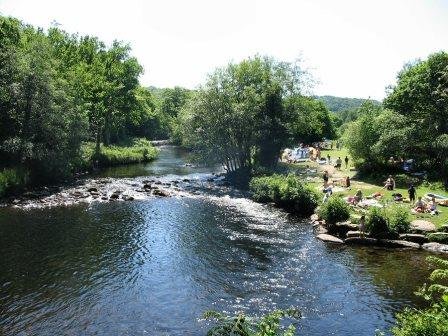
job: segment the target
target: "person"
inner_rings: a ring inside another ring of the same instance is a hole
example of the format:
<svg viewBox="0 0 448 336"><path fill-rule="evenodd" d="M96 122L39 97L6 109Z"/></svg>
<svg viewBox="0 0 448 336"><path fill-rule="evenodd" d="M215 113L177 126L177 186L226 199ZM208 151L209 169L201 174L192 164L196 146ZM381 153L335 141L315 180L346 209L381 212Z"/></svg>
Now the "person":
<svg viewBox="0 0 448 336"><path fill-rule="evenodd" d="M329 154L327 154L327 163L328 165L331 164L331 158Z"/></svg>
<svg viewBox="0 0 448 336"><path fill-rule="evenodd" d="M362 215L359 221L358 228L359 226L359 230L361 234L360 236L363 238L365 234L365 215Z"/></svg>
<svg viewBox="0 0 448 336"><path fill-rule="evenodd" d="M351 182L350 177L348 176L346 176L345 183L346 188L350 188Z"/></svg>
<svg viewBox="0 0 448 336"><path fill-rule="evenodd" d="M414 208L413 210L420 213L424 211L425 207L425 205L422 200L422 196L418 197L418 201L415 203Z"/></svg>
<svg viewBox="0 0 448 336"><path fill-rule="evenodd" d="M435 202L435 197L432 197L432 198L428 205L428 210L432 215L436 215L438 214L437 205L436 200Z"/></svg>
<svg viewBox="0 0 448 336"><path fill-rule="evenodd" d="M337 158L335 168L339 170L341 169L342 161L340 157L338 157L338 160Z"/></svg>
<svg viewBox="0 0 448 336"><path fill-rule="evenodd" d="M410 184L410 187L408 189L408 193L411 204L415 203L416 190L413 184Z"/></svg>
<svg viewBox="0 0 448 336"><path fill-rule="evenodd" d="M348 165L349 159L347 155L344 160L345 162L345 168L348 169Z"/></svg>
<svg viewBox="0 0 448 336"><path fill-rule="evenodd" d="M392 176L393 175L389 175L388 179L385 182L385 184L383 188L387 189L388 190L394 190L395 188L395 182Z"/></svg>
<svg viewBox="0 0 448 336"><path fill-rule="evenodd" d="M329 178L328 171L325 170L323 175L324 187L325 189L328 185L328 182Z"/></svg>
<svg viewBox="0 0 448 336"><path fill-rule="evenodd" d="M353 202L355 205L362 201L363 197L363 194L361 190L359 189L358 189L354 197Z"/></svg>

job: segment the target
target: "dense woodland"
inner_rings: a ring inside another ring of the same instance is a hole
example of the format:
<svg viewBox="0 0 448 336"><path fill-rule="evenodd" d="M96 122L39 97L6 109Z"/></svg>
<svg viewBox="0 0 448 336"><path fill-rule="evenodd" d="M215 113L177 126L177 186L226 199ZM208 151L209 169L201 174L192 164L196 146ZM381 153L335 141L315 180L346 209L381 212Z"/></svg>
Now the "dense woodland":
<svg viewBox="0 0 448 336"><path fill-rule="evenodd" d="M310 75L300 67L300 62L289 63L262 56L257 56L215 70L197 90L146 88L138 84L143 68L132 55L130 45L116 41L108 46L95 37L70 34L54 27L45 32L11 18L0 17L0 107L0 150L3 185L8 178L20 184L53 182L98 163L124 163L135 162L122 152L114 159L103 159L106 154L123 146L138 146L147 160L155 156L146 140L170 138L193 151L200 160L220 163L230 172L250 172L256 167L275 167L282 147L342 137L358 166L365 171L387 171L389 158L415 159L418 167L429 172L436 178L448 179L448 54L444 52L433 54L428 59L407 64L399 74L396 86L391 88L383 104L370 100L343 99L327 96L316 98L307 95Z"/></svg>

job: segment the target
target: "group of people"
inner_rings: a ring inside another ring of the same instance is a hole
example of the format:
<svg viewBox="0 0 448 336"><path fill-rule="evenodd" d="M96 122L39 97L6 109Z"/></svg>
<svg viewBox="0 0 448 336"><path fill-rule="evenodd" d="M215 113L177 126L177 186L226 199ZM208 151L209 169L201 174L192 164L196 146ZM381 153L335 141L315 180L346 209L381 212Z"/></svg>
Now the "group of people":
<svg viewBox="0 0 448 336"><path fill-rule="evenodd" d="M414 205L413 210L414 213L429 213L433 215L437 215L439 212L437 208L437 203L434 197L427 203L423 201L421 196L420 195Z"/></svg>

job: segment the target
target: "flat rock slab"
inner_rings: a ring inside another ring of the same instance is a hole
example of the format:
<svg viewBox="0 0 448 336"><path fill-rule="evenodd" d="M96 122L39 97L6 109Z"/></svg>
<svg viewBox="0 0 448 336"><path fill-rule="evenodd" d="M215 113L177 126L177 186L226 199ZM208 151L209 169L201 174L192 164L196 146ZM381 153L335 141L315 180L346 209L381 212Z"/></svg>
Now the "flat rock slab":
<svg viewBox="0 0 448 336"><path fill-rule="evenodd" d="M380 239L382 240L378 240L378 244L382 246L394 248L410 248L419 249L421 248L420 244L408 241L402 240L396 240Z"/></svg>
<svg viewBox="0 0 448 336"><path fill-rule="evenodd" d="M432 243L427 243L422 245L422 248L429 251L433 252L444 253L448 253L448 245L446 244L442 244L434 242L430 242Z"/></svg>
<svg viewBox="0 0 448 336"><path fill-rule="evenodd" d="M321 240L327 242L335 243L339 244L343 244L345 242L337 237L327 234L318 234L316 237Z"/></svg>
<svg viewBox="0 0 448 336"><path fill-rule="evenodd" d="M355 237L360 237L362 233L363 232L356 230L358 231L349 231L346 233L346 237L348 238Z"/></svg>
<svg viewBox="0 0 448 336"><path fill-rule="evenodd" d="M428 236L426 236L422 234L400 234L399 237L400 240L402 240L420 244L420 245L428 242L429 241L427 237Z"/></svg>
<svg viewBox="0 0 448 336"><path fill-rule="evenodd" d="M347 244L364 245L370 246L375 245L377 245L377 239L365 237L349 237L351 238L347 238L343 241Z"/></svg>
<svg viewBox="0 0 448 336"><path fill-rule="evenodd" d="M343 228L347 230L357 230L359 225L351 223L350 221L345 221L347 222L339 222L334 225L339 228Z"/></svg>
<svg viewBox="0 0 448 336"><path fill-rule="evenodd" d="M325 227L321 225L316 225L318 226L314 226L314 231L316 235L323 234L327 234L328 232L328 231Z"/></svg>
<svg viewBox="0 0 448 336"><path fill-rule="evenodd" d="M436 226L432 223L428 221L424 220L415 220L411 222L411 226L410 227L411 231L416 232L420 232L424 233L431 232L435 232L436 230Z"/></svg>

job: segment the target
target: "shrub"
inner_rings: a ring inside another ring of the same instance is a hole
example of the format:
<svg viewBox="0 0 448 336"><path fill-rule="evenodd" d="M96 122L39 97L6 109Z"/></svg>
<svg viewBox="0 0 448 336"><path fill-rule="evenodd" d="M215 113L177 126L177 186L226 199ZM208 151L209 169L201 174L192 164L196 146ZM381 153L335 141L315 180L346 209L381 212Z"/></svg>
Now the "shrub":
<svg viewBox="0 0 448 336"><path fill-rule="evenodd" d="M273 202L277 205L284 208L289 211L298 213L305 215L312 213L317 206L318 202L318 196L316 192L306 185L297 177L293 175L271 175L273 176L256 177L251 179L249 187L252 192L253 199L260 202Z"/></svg>
<svg viewBox="0 0 448 336"><path fill-rule="evenodd" d="M295 335L295 327L290 324L287 328L283 328L280 323L281 319L286 317L295 318L300 318L300 313L295 309L289 309L285 310L276 310L260 318L254 318L241 313L233 317L228 317L220 313L213 311L209 311L203 314L205 319L216 319L217 325L211 328L207 333L208 336L291 336Z"/></svg>
<svg viewBox="0 0 448 336"><path fill-rule="evenodd" d="M436 242L444 244L448 244L448 233L443 233L440 232L436 233L431 233L427 235L428 238L430 242Z"/></svg>
<svg viewBox="0 0 448 336"><path fill-rule="evenodd" d="M0 197L6 196L6 195L18 192L22 190L29 182L29 173L23 169L15 168L8 168L0 172Z"/></svg>
<svg viewBox="0 0 448 336"><path fill-rule="evenodd" d="M326 223L330 225L339 222L348 220L350 217L350 208L348 204L340 197L335 196L329 198L327 202L320 207L319 214L326 222Z"/></svg>
<svg viewBox="0 0 448 336"><path fill-rule="evenodd" d="M384 210L380 208L376 207L371 207L369 210L366 222L366 230L374 237L380 238L386 236L390 235L391 232L390 229L387 216Z"/></svg>
<svg viewBox="0 0 448 336"><path fill-rule="evenodd" d="M398 233L405 233L409 231L411 222L410 214L408 208L403 206L398 206L389 208L387 214L389 222L389 227L391 231Z"/></svg>

